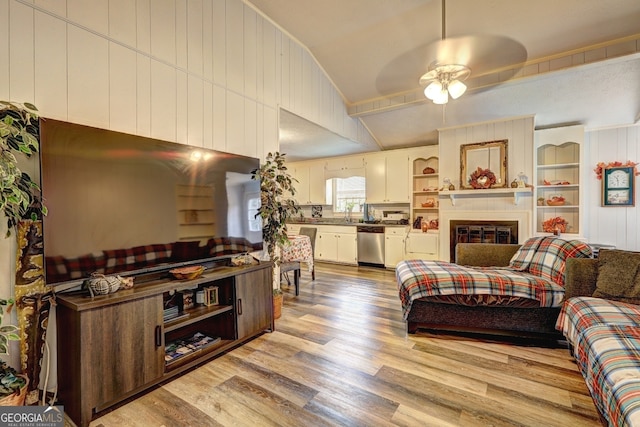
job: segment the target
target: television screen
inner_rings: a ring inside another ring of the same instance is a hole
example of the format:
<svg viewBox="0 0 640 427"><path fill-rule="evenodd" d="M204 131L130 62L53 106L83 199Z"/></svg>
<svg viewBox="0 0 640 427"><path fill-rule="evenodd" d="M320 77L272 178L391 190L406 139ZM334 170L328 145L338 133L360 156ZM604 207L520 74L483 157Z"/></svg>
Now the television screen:
<svg viewBox="0 0 640 427"><path fill-rule="evenodd" d="M255 216L260 203L260 183L251 179L251 171L259 166L259 159L47 119L40 121L41 141L41 185L44 202L50 213L43 219L44 247L47 284L53 284L83 279L95 272L107 274L123 274L134 271L146 271L180 265L186 265L262 249L262 232L260 222Z"/></svg>

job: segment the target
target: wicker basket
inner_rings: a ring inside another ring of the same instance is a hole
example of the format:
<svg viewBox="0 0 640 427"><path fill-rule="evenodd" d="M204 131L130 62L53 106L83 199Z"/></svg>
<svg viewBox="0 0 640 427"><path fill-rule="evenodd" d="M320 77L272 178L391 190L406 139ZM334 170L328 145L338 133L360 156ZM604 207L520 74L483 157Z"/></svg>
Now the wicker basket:
<svg viewBox="0 0 640 427"><path fill-rule="evenodd" d="M26 382L24 386L20 388L20 390L15 392L0 399L0 406L23 406L26 398L28 385L29 384L29 380L26 376L22 375L17 376L24 378Z"/></svg>
<svg viewBox="0 0 640 427"><path fill-rule="evenodd" d="M281 294L277 294L273 296L273 301L274 319L278 319L281 317L282 313L283 299L283 295Z"/></svg>
<svg viewBox="0 0 640 427"><path fill-rule="evenodd" d="M198 278L205 270L204 266L190 266L188 267L184 267L170 270L169 273L173 275L175 279L184 280L192 280Z"/></svg>

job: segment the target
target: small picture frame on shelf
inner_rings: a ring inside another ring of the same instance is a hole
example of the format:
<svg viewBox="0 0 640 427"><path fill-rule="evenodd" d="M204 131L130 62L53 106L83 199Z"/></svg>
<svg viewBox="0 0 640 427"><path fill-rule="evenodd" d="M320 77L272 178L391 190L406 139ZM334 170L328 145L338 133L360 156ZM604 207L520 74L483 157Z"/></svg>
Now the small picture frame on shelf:
<svg viewBox="0 0 640 427"><path fill-rule="evenodd" d="M218 287L216 286L210 286L212 287L207 287L203 289L204 291L204 305L208 306L217 305L219 304L218 295Z"/></svg>
<svg viewBox="0 0 640 427"><path fill-rule="evenodd" d="M603 170L602 183L602 207L620 206L625 207L631 207L635 206L635 171L633 166L628 167L611 167Z"/></svg>
<svg viewBox="0 0 640 427"><path fill-rule="evenodd" d="M187 310L192 308L195 306L194 295L194 291L189 289L188 290L184 290L180 291L180 292L182 299L183 310Z"/></svg>

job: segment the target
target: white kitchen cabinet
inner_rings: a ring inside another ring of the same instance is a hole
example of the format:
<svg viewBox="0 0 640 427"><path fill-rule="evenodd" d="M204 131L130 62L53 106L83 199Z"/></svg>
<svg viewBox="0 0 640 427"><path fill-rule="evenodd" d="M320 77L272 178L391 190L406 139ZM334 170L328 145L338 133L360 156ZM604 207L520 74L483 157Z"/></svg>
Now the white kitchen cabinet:
<svg viewBox="0 0 640 427"><path fill-rule="evenodd" d="M404 150L399 150L396 153L392 151L372 154L365 157L366 199L367 203L410 203L409 178L409 158L408 153Z"/></svg>
<svg viewBox="0 0 640 427"><path fill-rule="evenodd" d="M404 259L405 259L405 242L408 230L408 227L385 227L385 266L389 268L395 268L396 264Z"/></svg>
<svg viewBox="0 0 640 427"><path fill-rule="evenodd" d="M288 166L290 174L299 182L293 184L296 191L294 198L301 205L322 205L326 204L326 188L324 170L324 162L319 161L308 162L292 163Z"/></svg>
<svg viewBox="0 0 640 427"><path fill-rule="evenodd" d="M288 222L287 227L287 233L291 235L295 235L300 234L300 230L301 226L300 224L289 224Z"/></svg>
<svg viewBox="0 0 640 427"><path fill-rule="evenodd" d="M357 264L357 235L355 226L317 226L317 233L315 257L318 260L335 262L347 264Z"/></svg>
<svg viewBox="0 0 640 427"><path fill-rule="evenodd" d="M409 232L406 239L406 248L405 259L413 259L436 260L438 259L439 236L437 232L429 232L425 233L417 230Z"/></svg>
<svg viewBox="0 0 640 427"><path fill-rule="evenodd" d="M328 178L336 177L345 178L351 176L362 176L364 173L364 156L360 155L358 156L347 156L331 158L326 159L325 164L325 171Z"/></svg>

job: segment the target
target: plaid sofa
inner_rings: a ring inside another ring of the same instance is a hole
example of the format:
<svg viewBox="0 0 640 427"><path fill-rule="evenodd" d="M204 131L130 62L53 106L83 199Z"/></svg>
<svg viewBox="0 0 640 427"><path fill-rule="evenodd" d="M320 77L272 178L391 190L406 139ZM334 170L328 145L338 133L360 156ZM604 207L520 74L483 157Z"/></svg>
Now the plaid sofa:
<svg viewBox="0 0 640 427"><path fill-rule="evenodd" d="M585 296L571 298L565 302L557 322L557 328L562 331L570 345L571 350L598 410L608 425L621 427L640 426L640 306L616 301Z"/></svg>
<svg viewBox="0 0 640 427"><path fill-rule="evenodd" d="M115 274L161 264L179 262L197 259L251 252L257 249L259 245L254 245L244 238L236 237L216 237L208 240L206 244L201 246L199 241L177 242L162 244L152 244L123 249L105 250L76 257L50 256L45 258L46 274L47 282L55 283L86 278L95 272L105 274Z"/></svg>
<svg viewBox="0 0 640 427"><path fill-rule="evenodd" d="M412 260L401 261L396 267L396 273L399 295L408 332L413 333L419 328L485 332L496 334L515 334L528 337L533 335L545 338L561 338L554 325L565 295L565 275L566 261L571 258L590 258L591 248L583 242L552 237L535 237L528 240L521 245L469 243L456 245L456 263L436 261Z"/></svg>

